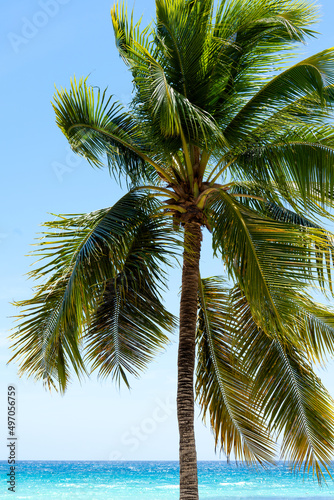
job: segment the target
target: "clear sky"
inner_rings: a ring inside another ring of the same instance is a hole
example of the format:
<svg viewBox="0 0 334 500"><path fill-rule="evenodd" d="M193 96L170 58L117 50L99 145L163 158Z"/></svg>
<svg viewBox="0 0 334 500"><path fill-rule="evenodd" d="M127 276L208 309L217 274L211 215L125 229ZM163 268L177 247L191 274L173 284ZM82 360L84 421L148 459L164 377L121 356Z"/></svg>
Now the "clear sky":
<svg viewBox="0 0 334 500"><path fill-rule="evenodd" d="M119 392L110 381L98 381L95 375L81 384L74 380L64 397L46 392L40 383L17 377L17 365L5 365L10 356L7 337L14 324L13 316L18 313L9 302L31 297L33 283L24 276L33 260L27 256L42 222L53 218L51 214L88 212L113 205L122 192L105 170L94 170L82 159L71 152L64 137L56 125L51 103L55 86L69 86L70 76L89 76L89 82L102 88L108 87L110 93L125 103L129 101L131 93L131 79L115 48L110 17L111 0L90 1L86 0L31 0L8 2L1 0L2 58L0 86L2 124L0 250L1 256L0 307L0 401L0 459L6 459L6 402L7 384L17 385L17 407L18 459L55 460L161 459L172 460L178 458L178 436L175 405L177 336L164 354L160 355L140 380L133 380L130 393L124 386ZM316 29L323 34L301 49L306 56L334 45L334 0L323 0L321 4L322 20ZM209 429L204 427L198 415L196 423L198 458L202 460L215 459L213 438ZM172 272L167 306L177 315L180 272ZM219 263L213 266L208 241L203 247L202 276L219 274ZM149 21L154 15L154 0L136 0L135 15ZM330 362L326 371L318 372L334 397L334 362Z"/></svg>

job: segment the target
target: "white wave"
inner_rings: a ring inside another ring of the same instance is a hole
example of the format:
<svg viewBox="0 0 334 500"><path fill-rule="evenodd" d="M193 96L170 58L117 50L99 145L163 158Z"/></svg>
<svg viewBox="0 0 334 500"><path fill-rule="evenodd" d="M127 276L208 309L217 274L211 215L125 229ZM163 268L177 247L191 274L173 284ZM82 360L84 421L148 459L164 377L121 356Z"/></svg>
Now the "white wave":
<svg viewBox="0 0 334 500"><path fill-rule="evenodd" d="M241 481L239 482L233 482L235 483L227 482L219 483L219 485L224 486L242 485L244 485L247 483L245 481ZM249 483L247 484L251 484L253 483Z"/></svg>
<svg viewBox="0 0 334 500"><path fill-rule="evenodd" d="M179 487L179 485L159 485L154 488L165 489L178 489Z"/></svg>

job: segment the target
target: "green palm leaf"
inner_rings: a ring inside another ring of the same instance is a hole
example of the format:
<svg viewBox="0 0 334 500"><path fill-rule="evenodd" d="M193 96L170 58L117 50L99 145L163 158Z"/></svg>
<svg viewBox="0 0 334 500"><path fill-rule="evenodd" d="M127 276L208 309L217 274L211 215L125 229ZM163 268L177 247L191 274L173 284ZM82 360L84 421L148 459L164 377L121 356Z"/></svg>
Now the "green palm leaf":
<svg viewBox="0 0 334 500"><path fill-rule="evenodd" d="M328 358L334 354L334 313L332 308L317 303L305 292L302 294L295 292L293 299L295 312L290 321L293 326L296 335L304 345L303 350L310 361L320 363L322 366Z"/></svg>
<svg viewBox="0 0 334 500"><path fill-rule="evenodd" d="M102 298L94 314L85 337L87 359L92 365L92 370L99 369L99 374L104 377L111 375L119 384L121 379L129 386L126 372L136 376L142 371L157 352L168 343L168 338L163 331L172 332L175 326L175 319L163 306L159 292L159 284L162 289L164 284L161 265L167 263L166 258L167 250L165 245L175 246L174 237L168 236L170 229L166 223L156 218L151 218L139 226L136 235L128 249L124 263L115 279L106 282Z"/></svg>
<svg viewBox="0 0 334 500"><path fill-rule="evenodd" d="M293 182L279 184L270 181L268 182L250 180L244 181L239 180L228 184L226 187L229 194L242 201L243 206L247 206L257 212L276 220L308 227L321 227L321 222L324 218L332 220L333 216L322 204L323 195L318 190L314 190L311 196L306 199L302 196L299 190ZM331 196L328 194L327 200L330 207Z"/></svg>
<svg viewBox="0 0 334 500"><path fill-rule="evenodd" d="M324 277L327 273L331 273L330 264L333 257L333 247L329 244L330 236L322 229L301 227L272 220L246 207L222 190L219 194L212 196L212 203L210 207L209 222L213 229L213 244L215 252L221 252L229 273L237 279L251 305L253 314L265 330L284 331L284 335L289 335L289 329L284 327L285 317L289 317L290 313L289 303L285 299L292 290L302 290L308 284L317 282L324 288Z"/></svg>
<svg viewBox="0 0 334 500"><path fill-rule="evenodd" d="M115 35L121 55L125 58L131 69L136 87L137 93L136 100L145 103L140 112L144 116L153 122L158 128L160 135L167 137L180 136L181 132L197 142L204 139L205 143L217 141L224 145L223 135L212 117L206 112L188 99L184 86L175 85L175 78L170 73L169 69L175 68L175 62L185 70L185 65L194 69L194 60L181 61L181 54L177 53L180 41L177 34L172 34L170 23L175 27L176 15L179 26L182 15L186 23L189 35L191 25L192 40L196 40L198 46L198 35L192 20L192 10L188 4L184 4L185 9L171 15L170 6L161 1L157 6L158 19L157 24L157 39L160 43L163 55L156 50L150 52L151 45L145 37L139 35L138 31L131 21L129 26L124 5L113 10L112 15ZM190 81L189 76L183 75L183 81ZM194 54L194 46L191 40L192 54ZM197 15L196 19L203 21L202 17ZM202 24L201 30L206 34ZM168 12L169 18L165 18ZM178 40L177 44L175 36Z"/></svg>
<svg viewBox="0 0 334 500"><path fill-rule="evenodd" d="M333 63L334 53L333 49L328 49L312 56L296 64L290 68L276 76L269 82L261 88L237 114L225 130L225 134L228 140L232 141L234 136L241 137L250 132L254 125L259 125L263 120L267 119L274 113L278 111L289 103L293 103L298 99L314 93L318 95L322 101L323 106L327 96L326 87L334 83Z"/></svg>
<svg viewBox="0 0 334 500"><path fill-rule="evenodd" d="M132 61L136 59L136 46L143 47L148 50L152 42L152 30L150 25L141 30L141 18L135 25L133 19L133 10L130 17L128 14L126 2L114 4L114 5L111 11L111 15L115 38L116 46L125 63L132 67ZM140 50L138 55L140 60L141 53Z"/></svg>
<svg viewBox="0 0 334 500"><path fill-rule="evenodd" d="M216 98L216 107L215 116L224 128L235 115L236 110L240 110L254 93L262 88L273 68L281 66L281 51L290 49L295 43L315 34L308 28L317 18L316 7L305 3L297 3L293 1L256 1L247 3L240 1L222 1L218 3L217 12L215 22L214 36L230 42L225 48L225 50L217 51L220 56L213 67L216 75L224 84L224 91L218 93L218 101ZM217 93L217 88L210 83L208 87Z"/></svg>
<svg viewBox="0 0 334 500"><path fill-rule="evenodd" d="M56 122L69 141L73 150L86 158L92 165L100 167L104 164L101 159L106 156L110 169L117 174L124 173L135 185L144 181L154 182L157 177L157 172L164 173L163 169L156 164L152 158L151 144L144 135L142 128L133 115L125 111L122 105L117 102L111 103L111 97L106 98L106 91L101 94L99 89L96 93L93 87L87 87L86 80L80 79L78 83L75 78L71 82L71 90L61 89L56 92L53 105L56 115ZM168 180L168 174L164 174Z"/></svg>
<svg viewBox="0 0 334 500"><path fill-rule="evenodd" d="M307 227L319 228L321 227L308 219L286 208L277 205L273 203L268 202L266 205L267 211L272 219L280 221L285 222L289 224L293 224L302 226Z"/></svg>
<svg viewBox="0 0 334 500"><path fill-rule="evenodd" d="M281 141L281 143L255 146L238 157L237 164L239 168L243 169L247 168L248 176L256 180L260 180L270 182L273 180L277 185L281 185L280 189L288 193L290 184L295 186L303 199L305 203L315 195L319 195L320 201L323 206L331 206L331 199L330 194L334 189L334 169L333 165L334 153L334 147L324 143L314 141L313 143L301 140L291 142ZM253 171L248 171L251 164Z"/></svg>
<svg viewBox="0 0 334 500"><path fill-rule="evenodd" d="M224 280L217 278L201 279L199 286L199 309L197 339L198 360L196 374L196 392L198 401L203 412L203 419L209 412L211 428L214 434L216 446L220 446L228 457L232 452L236 459L256 460L262 463L271 462L274 458L275 447L271 440L260 412L252 397L252 387L235 350L234 327L235 323L230 304L229 291Z"/></svg>
<svg viewBox="0 0 334 500"><path fill-rule="evenodd" d="M81 357L82 336L85 326L90 323L92 314L98 305L106 283L116 279L123 267L134 240L143 229L143 223L149 224L149 214L157 208L157 204L142 194L130 192L111 208L84 215L68 217L63 216L58 220L45 224L48 230L35 254L47 262L32 272L31 276L36 279L47 278L46 282L38 287L35 295L32 299L16 303L23 309L18 330L12 336L15 353L12 359L22 359L21 371L42 379L50 386L55 386L58 382L61 390L65 389L69 379L69 364L73 365L78 376L85 368ZM150 257L151 267L150 271L151 295L154 287L162 286L163 276L160 266L167 263L165 254L169 245L173 245L175 241L166 237L165 242L166 248L161 247ZM151 237L161 238L161 225L165 222L155 217L151 223Z"/></svg>
<svg viewBox="0 0 334 500"><path fill-rule="evenodd" d="M322 476L322 467L327 468L334 450L333 427L334 408L332 399L321 383L320 379L315 375L302 350L285 340L281 339L279 335L269 335L260 328L252 315L250 306L240 289L236 288L231 292L231 299L236 326L236 347L239 356L244 362L244 369L254 381L253 396L261 406L262 411L269 423L270 430L283 437L281 454L284 459L291 460L295 467L314 470L319 480ZM330 320L333 321L333 313Z"/></svg>

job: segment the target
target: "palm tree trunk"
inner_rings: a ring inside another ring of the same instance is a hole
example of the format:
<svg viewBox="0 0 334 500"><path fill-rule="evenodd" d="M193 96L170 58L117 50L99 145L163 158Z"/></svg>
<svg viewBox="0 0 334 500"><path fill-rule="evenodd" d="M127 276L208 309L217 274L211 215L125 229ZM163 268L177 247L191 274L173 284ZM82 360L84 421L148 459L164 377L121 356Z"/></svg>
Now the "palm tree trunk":
<svg viewBox="0 0 334 500"><path fill-rule="evenodd" d="M197 304L200 254L202 234L199 222L186 222L185 227L185 234L184 239L185 247L183 257L182 286L180 308L180 331L178 357L178 378L177 401L177 411L180 441L179 450L180 472L180 500L198 500L197 460L194 427L194 386L193 379L195 360L195 341L197 314Z"/></svg>

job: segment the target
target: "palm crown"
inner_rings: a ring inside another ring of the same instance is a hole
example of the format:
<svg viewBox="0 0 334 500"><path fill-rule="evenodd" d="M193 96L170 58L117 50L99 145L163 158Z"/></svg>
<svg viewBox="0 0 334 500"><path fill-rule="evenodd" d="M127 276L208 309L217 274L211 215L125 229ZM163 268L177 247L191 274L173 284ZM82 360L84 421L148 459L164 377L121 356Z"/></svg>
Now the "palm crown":
<svg viewBox="0 0 334 500"><path fill-rule="evenodd" d="M276 0L220 0L215 7L213 0L156 0L156 21L143 29L121 4L111 9L116 45L134 80L133 99L128 109L81 80L72 80L70 90L58 90L54 101L57 123L75 151L99 168L106 163L117 180L125 175L130 191L112 207L83 215L63 216L47 224L37 253L45 263L31 273L34 278L46 278L32 299L18 303L23 309L18 330L13 334L15 358L22 358L21 370L65 391L71 366L79 376L87 370L84 355L91 369L129 384L128 374L139 375L158 350L165 346L177 320L164 307L161 294L166 287L166 271L183 248L183 273L180 318L178 412L180 431L180 449L194 439L187 431L193 415L192 376L196 346L196 396L204 416L208 415L217 446L230 456L263 463L273 460L275 449L273 438L282 435L282 456L299 466L312 467L320 477L334 450L333 408L331 398L311 367L334 352L334 314L325 306L315 303L307 290L310 285L331 293L332 235L320 225L333 206L334 170L334 138L330 124L334 91L334 49L329 49L281 70L281 62L295 44L314 34L310 28L318 14L308 1ZM222 258L228 281L221 277L199 278L200 243L205 226L212 234L213 253ZM197 498L197 480L181 455L181 498ZM196 453L191 449L189 462L196 462Z"/></svg>

